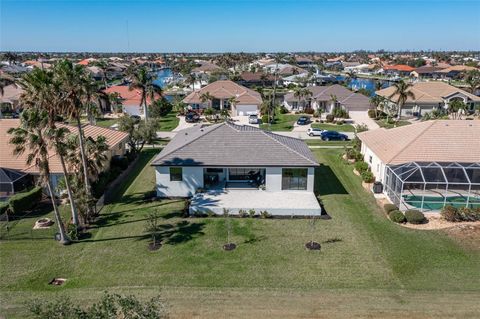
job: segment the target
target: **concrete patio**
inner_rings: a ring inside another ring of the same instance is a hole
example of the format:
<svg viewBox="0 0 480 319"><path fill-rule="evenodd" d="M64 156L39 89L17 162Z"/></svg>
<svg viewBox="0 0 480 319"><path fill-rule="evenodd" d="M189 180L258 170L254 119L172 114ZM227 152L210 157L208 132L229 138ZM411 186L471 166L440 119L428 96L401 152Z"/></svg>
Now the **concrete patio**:
<svg viewBox="0 0 480 319"><path fill-rule="evenodd" d="M223 208L228 209L231 214L236 215L241 208L247 211L253 208L258 214L262 211L266 211L272 215L277 216L304 216L321 215L321 208L314 194L310 192L302 191L290 191L272 192L253 189L223 189L221 190L211 190L204 193L195 194L192 198L189 211L191 215L200 212L207 213L212 212L218 215L223 215Z"/></svg>

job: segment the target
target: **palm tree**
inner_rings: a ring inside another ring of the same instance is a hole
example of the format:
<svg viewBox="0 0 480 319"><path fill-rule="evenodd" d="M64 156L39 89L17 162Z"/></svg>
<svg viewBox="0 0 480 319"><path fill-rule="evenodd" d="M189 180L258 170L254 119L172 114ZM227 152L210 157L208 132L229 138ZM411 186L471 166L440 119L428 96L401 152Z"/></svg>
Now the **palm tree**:
<svg viewBox="0 0 480 319"><path fill-rule="evenodd" d="M353 80L357 78L357 74L352 70L349 70L349 71L345 73L345 78L346 76L345 82L348 84Z"/></svg>
<svg viewBox="0 0 480 319"><path fill-rule="evenodd" d="M281 63L286 55L285 53L279 53L275 55L275 63L276 63L274 72L274 76L273 95L271 101L272 105L270 109L270 110L274 110L275 108L275 103L277 86L278 78L278 64ZM271 114L268 114L268 118L270 119L271 118ZM270 124L271 120L270 122L269 120L269 126Z"/></svg>
<svg viewBox="0 0 480 319"><path fill-rule="evenodd" d="M101 71L102 73L102 77L104 84L104 86L105 90L108 86L107 81L107 72L109 68L109 64L106 60L102 59L103 60L94 61L96 62L92 63L93 65L98 67Z"/></svg>
<svg viewBox="0 0 480 319"><path fill-rule="evenodd" d="M402 108L406 102L408 98L416 99L414 94L410 89L413 85L402 80L400 80L392 85L392 86L394 88L394 92L388 97L391 99L395 96L397 96L397 102L398 108L397 121L401 119L401 114Z"/></svg>
<svg viewBox="0 0 480 319"><path fill-rule="evenodd" d="M86 193L89 197L91 194L90 184L88 178L88 174L86 162L86 156L84 144L84 136L81 121L81 117L84 111L84 102L87 95L86 90L88 76L85 71L85 68L79 65L75 65L70 61L65 59L56 64L54 71L54 76L60 85L59 96L60 94L60 109L62 114L67 116L67 117L75 119L77 124L80 154L83 165L84 183Z"/></svg>
<svg viewBox="0 0 480 319"><path fill-rule="evenodd" d="M468 71L465 77L465 81L468 85L469 87L470 93L475 94L476 91L479 87L480 89L480 71L478 70L470 70L472 71Z"/></svg>
<svg viewBox="0 0 480 319"><path fill-rule="evenodd" d="M205 92L200 95L200 99L202 103L204 103L208 102L208 107L211 108L212 106L212 102L214 98L209 92Z"/></svg>
<svg viewBox="0 0 480 319"><path fill-rule="evenodd" d="M134 69L134 71L129 74L131 82L128 89L132 90L136 89L140 90L141 96L140 104L143 108L145 123L147 123L148 119L148 104L147 100L150 99L152 102L155 98L156 94L162 95L161 88L153 83L154 78L150 72L144 66Z"/></svg>
<svg viewBox="0 0 480 319"><path fill-rule="evenodd" d="M193 73L189 73L187 77L186 82L187 84L191 84L192 86L192 90L195 91L195 83L197 79L197 78L196 74L192 72Z"/></svg>
<svg viewBox="0 0 480 319"><path fill-rule="evenodd" d="M294 97L296 97L298 101L298 107L300 107L300 104L301 100L313 94L312 93L312 92L306 88L298 87L297 86L294 90Z"/></svg>
<svg viewBox="0 0 480 319"><path fill-rule="evenodd" d="M64 225L55 200L55 196L50 178L50 171L48 159L49 156L48 151L49 146L46 139L43 134L48 125L48 112L37 108L31 108L24 110L21 114L20 127L8 129L8 133L12 135L10 143L14 145L14 155L19 155L28 152L26 163L28 165L34 164L38 167L40 174L40 182L47 188L54 211L55 218L57 223L60 237L60 244L67 245L70 241L66 234Z"/></svg>
<svg viewBox="0 0 480 319"><path fill-rule="evenodd" d="M58 97L59 87L59 83L55 81L53 72L46 70L37 68L25 75L19 83L23 90L21 97L22 104L28 108L33 108L45 111L48 115L48 127L44 134L44 138L50 142L58 155L60 160L65 180L70 205L73 223L78 227L78 212L76 207L68 178L69 173L66 168L64 160L66 153L64 146L64 141L66 136L70 131L65 128L56 128L56 120L60 110L60 101Z"/></svg>

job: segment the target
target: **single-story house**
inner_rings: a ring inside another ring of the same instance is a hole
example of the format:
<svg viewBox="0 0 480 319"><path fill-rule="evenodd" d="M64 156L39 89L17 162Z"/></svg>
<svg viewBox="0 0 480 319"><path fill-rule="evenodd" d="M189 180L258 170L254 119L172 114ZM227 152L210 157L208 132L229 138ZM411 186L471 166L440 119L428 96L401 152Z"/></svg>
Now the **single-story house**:
<svg viewBox="0 0 480 319"><path fill-rule="evenodd" d="M383 73L388 75L399 76L407 76L416 69L412 67L407 65L396 64L398 65L387 65L383 66Z"/></svg>
<svg viewBox="0 0 480 319"><path fill-rule="evenodd" d="M470 71L479 70L479 69L474 67L462 65L456 65L445 68L436 72L437 76L438 76L443 79L455 79L460 78L466 73Z"/></svg>
<svg viewBox="0 0 480 319"><path fill-rule="evenodd" d="M361 152L364 157L377 181L382 183L384 192L392 202L396 204L401 210L414 209L420 209L424 211L439 211L444 205L480 207L480 121L454 120L432 120L390 129L380 129L359 133L358 136L362 143Z"/></svg>
<svg viewBox="0 0 480 319"><path fill-rule="evenodd" d="M11 84L3 88L3 95L0 95L0 118L2 118L2 111L7 112L16 111L21 108L19 101L20 101L20 97L23 92L23 90L20 86Z"/></svg>
<svg viewBox="0 0 480 319"><path fill-rule="evenodd" d="M297 66L292 65L288 64L278 63L271 63L273 64L269 64L264 67L266 71L273 74L273 73L277 72L279 76L284 77L292 75L300 74L306 72L306 70Z"/></svg>
<svg viewBox="0 0 480 319"><path fill-rule="evenodd" d="M11 135L7 133L10 128L18 127L20 124L20 119L2 119L0 122L0 167L26 173L32 175L35 180L38 178L39 170L35 164L27 165L26 160L28 155L28 151L18 156L13 154L14 146L9 143ZM84 124L83 131L86 138L90 137L95 139L100 136L104 136L109 147L109 152L107 153L108 163L113 156L123 156L126 152L126 145L128 138L128 133L88 124ZM58 182L63 176L63 172L60 161L54 150L49 150L49 162L51 174L51 181L54 188L56 188ZM73 134L77 134L78 130L75 126L60 124L57 125L63 126L69 129ZM107 164L104 169L108 168Z"/></svg>
<svg viewBox="0 0 480 319"><path fill-rule="evenodd" d="M369 98L361 94L353 92L343 86L337 84L327 86L310 86L306 88L312 93L311 95L298 99L293 92L287 93L284 97L284 106L290 111L302 111L307 108L320 109L327 113L331 113L335 106L344 108L347 111L366 111L371 108L371 106ZM336 97L337 100L335 104L332 97Z"/></svg>
<svg viewBox="0 0 480 319"><path fill-rule="evenodd" d="M207 126L199 125L180 131L151 163L156 172L156 191L158 197L191 197L190 214L197 212L223 214L223 209L227 209L233 214L238 214L239 210L248 210L253 209L257 212L266 211L273 215L321 215L321 209L314 193L315 168L319 165L309 148L302 140L279 135L250 126L238 125L228 122Z"/></svg>
<svg viewBox="0 0 480 319"><path fill-rule="evenodd" d="M195 110L201 110L210 106L218 110L228 108L233 116L245 116L251 114L258 114L262 100L260 93L229 80L219 80L221 81L216 81L202 88L191 93L184 98L183 102L189 105L189 108ZM213 97L212 101L202 101L202 94L208 93ZM231 104L229 99L234 97L236 102Z"/></svg>
<svg viewBox="0 0 480 319"><path fill-rule="evenodd" d="M237 83L246 87L261 86L271 86L273 85L275 81L275 77L273 74L269 74L261 72L244 72L240 74L240 78L237 82Z"/></svg>
<svg viewBox="0 0 480 319"><path fill-rule="evenodd" d="M417 68L409 74L411 75L411 76L419 78L436 78L440 76L436 73L444 68L442 68L442 67L425 65Z"/></svg>
<svg viewBox="0 0 480 319"><path fill-rule="evenodd" d="M447 109L450 101L457 100L461 100L467 105L467 109L471 111L480 105L480 97L472 94L461 89L443 82L419 82L414 84L409 90L414 94L414 97L408 97L405 104L402 108L402 116L420 116L424 114L440 108ZM391 103L396 104L398 100L398 95L391 95L396 91L392 86L375 92L376 94L389 100Z"/></svg>
<svg viewBox="0 0 480 319"><path fill-rule="evenodd" d="M121 99L122 105L122 109L123 113L125 113L129 115L133 115L144 116L143 111L143 107L144 106L140 105L141 101L141 91L137 89L130 90L128 85L118 85L112 86L103 91L108 94L118 93ZM147 103L149 106L151 102L150 97L147 97ZM157 95L158 99L161 96Z"/></svg>

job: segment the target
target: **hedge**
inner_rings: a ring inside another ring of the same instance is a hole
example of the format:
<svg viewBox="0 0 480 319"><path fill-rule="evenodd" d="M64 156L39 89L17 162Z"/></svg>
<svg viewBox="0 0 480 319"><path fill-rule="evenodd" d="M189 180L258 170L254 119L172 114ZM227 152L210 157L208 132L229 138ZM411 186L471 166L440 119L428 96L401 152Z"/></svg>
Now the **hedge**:
<svg viewBox="0 0 480 319"><path fill-rule="evenodd" d="M384 205L384 209L387 214L388 214L392 211L398 210L398 207L397 206L393 204L388 203Z"/></svg>
<svg viewBox="0 0 480 319"><path fill-rule="evenodd" d="M406 221L412 224L421 224L425 222L425 217L423 213L417 210L407 210L405 213Z"/></svg>
<svg viewBox="0 0 480 319"><path fill-rule="evenodd" d="M396 223L404 223L406 222L406 218L404 214L401 211L395 210L391 211L390 211L388 215L391 220Z"/></svg>
<svg viewBox="0 0 480 319"><path fill-rule="evenodd" d="M360 173L365 172L363 171L368 171L369 167L367 163L362 161L359 161L355 163L355 169Z"/></svg>
<svg viewBox="0 0 480 319"><path fill-rule="evenodd" d="M4 214L8 209L9 205L8 202L0 202L0 215Z"/></svg>
<svg viewBox="0 0 480 319"><path fill-rule="evenodd" d="M32 208L42 199L42 187L36 187L29 191L16 194L10 197L9 202L10 211L15 215L19 214Z"/></svg>

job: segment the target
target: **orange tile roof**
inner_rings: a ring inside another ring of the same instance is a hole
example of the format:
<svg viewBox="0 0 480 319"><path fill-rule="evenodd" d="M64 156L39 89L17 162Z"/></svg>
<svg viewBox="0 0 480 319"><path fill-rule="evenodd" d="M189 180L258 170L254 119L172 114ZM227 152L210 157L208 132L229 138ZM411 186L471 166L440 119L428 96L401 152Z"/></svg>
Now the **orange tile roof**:
<svg viewBox="0 0 480 319"><path fill-rule="evenodd" d="M128 86L111 86L104 91L109 94L114 93L118 93L122 99L122 105L127 106L140 106L141 98L141 91L137 89L130 90ZM147 97L147 103L150 103L150 99L151 98ZM159 95L157 95L158 99Z"/></svg>
<svg viewBox="0 0 480 319"><path fill-rule="evenodd" d="M27 152L19 156L13 155L14 146L9 143L11 136L6 132L11 128L19 127L20 120L16 119L0 119L0 167L20 170L29 173L38 173L38 168L34 165L29 166L26 164ZM83 126L84 133L86 137L91 137L96 139L99 135L105 137L110 148L114 147L128 138L128 134L124 132L114 130L97 126L87 124ZM52 173L63 173L59 158L53 150L49 150L49 159L50 169ZM60 124L59 126L67 127L74 135L78 132L77 128L73 126Z"/></svg>
<svg viewBox="0 0 480 319"><path fill-rule="evenodd" d="M476 120L472 121L462 120L436 120L432 121L427 121L391 129L380 129L364 132L358 134L359 139L371 150L386 164L401 164L414 161L423 161L428 162L432 161L443 162L462 162L471 163L480 161L480 121Z"/></svg>
<svg viewBox="0 0 480 319"><path fill-rule="evenodd" d="M416 69L407 65L402 65L398 64L396 65L386 65L382 68L385 70L395 70L407 72L410 72L415 70Z"/></svg>

